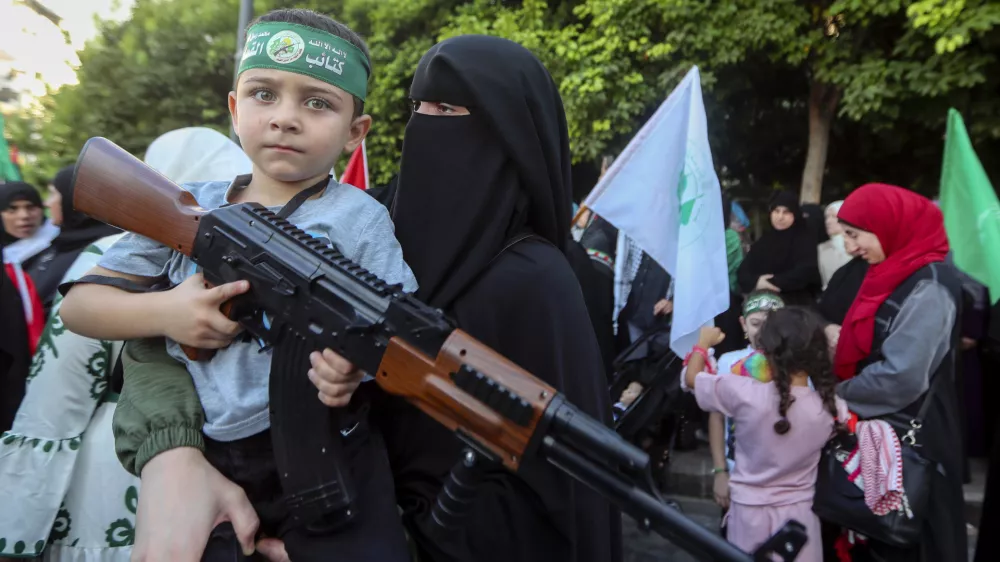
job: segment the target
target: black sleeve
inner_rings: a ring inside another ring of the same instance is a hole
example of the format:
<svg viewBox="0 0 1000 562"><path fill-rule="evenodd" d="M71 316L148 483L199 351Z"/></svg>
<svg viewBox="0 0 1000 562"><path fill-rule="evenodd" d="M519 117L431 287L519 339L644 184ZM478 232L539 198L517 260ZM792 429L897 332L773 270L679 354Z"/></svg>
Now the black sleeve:
<svg viewBox="0 0 1000 562"><path fill-rule="evenodd" d="M818 249L811 239L801 239L795 246L794 258L791 262L791 268L783 272L775 274L770 282L776 286L784 292L793 292L818 288L822 284L818 268Z"/></svg>

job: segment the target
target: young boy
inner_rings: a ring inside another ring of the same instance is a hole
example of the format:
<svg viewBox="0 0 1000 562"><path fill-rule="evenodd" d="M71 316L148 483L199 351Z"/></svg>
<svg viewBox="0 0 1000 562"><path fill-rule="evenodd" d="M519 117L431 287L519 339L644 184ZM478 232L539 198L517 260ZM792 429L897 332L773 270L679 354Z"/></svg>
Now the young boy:
<svg viewBox="0 0 1000 562"><path fill-rule="evenodd" d="M768 291L754 291L746 297L739 320L749 344L746 348L723 354L718 360L718 374L733 374L733 368L753 353L758 347L757 338L769 312L785 307L784 303L778 295ZM709 414L709 440L713 463L714 484L713 491L717 503L726 511L729 506L729 477L734 465L732 446L732 428L730 422L721 414L713 412Z"/></svg>
<svg viewBox="0 0 1000 562"><path fill-rule="evenodd" d="M372 119L362 111L371 67L366 45L356 33L329 18L306 10L275 10L249 25L236 91L229 94L229 109L243 148L253 163L253 174L231 180L184 185L205 209L252 201L268 206L307 232L336 246L344 255L390 283L402 283L405 290L414 291L417 283L403 258L386 209L363 192L330 179L330 171L341 153L354 150L366 136ZM242 486L261 517L261 531L274 537L287 516L276 472L269 434L268 386L271 355L254 342L234 340L241 328L218 311L221 303L248 288L244 281L206 290L193 262L175 250L130 233L105 254L93 274L120 278L147 286L165 278L175 287L165 292L131 293L103 284L78 285L70 290L61 310L68 329L88 336L114 340L167 336L169 354L186 365L205 411L206 459L226 477ZM350 416L350 427L339 428L357 488L359 509L354 522L333 533L311 535L304 529L290 529L283 536L291 560L408 560L382 441L370 437L363 411ZM214 535L203 559L230 559L239 554L234 538ZM219 350L210 361L189 361L178 344ZM362 376L359 372L339 401L325 401L330 406L346 406ZM331 369L331 356L314 352L311 358L314 371Z"/></svg>

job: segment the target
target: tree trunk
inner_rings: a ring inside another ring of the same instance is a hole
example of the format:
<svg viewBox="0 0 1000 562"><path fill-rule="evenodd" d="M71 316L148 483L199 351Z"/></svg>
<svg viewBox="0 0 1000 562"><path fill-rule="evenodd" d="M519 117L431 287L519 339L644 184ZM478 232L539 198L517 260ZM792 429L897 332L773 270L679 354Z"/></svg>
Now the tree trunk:
<svg viewBox="0 0 1000 562"><path fill-rule="evenodd" d="M825 171L831 128L841 93L838 87L812 79L810 85L809 116L809 138L807 156L803 172L800 195L802 203L819 203L821 199L823 178Z"/></svg>

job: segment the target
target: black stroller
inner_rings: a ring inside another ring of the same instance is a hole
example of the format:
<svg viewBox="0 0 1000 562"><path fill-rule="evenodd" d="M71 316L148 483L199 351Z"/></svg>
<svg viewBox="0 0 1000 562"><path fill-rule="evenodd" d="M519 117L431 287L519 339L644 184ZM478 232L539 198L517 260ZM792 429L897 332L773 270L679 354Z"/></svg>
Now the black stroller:
<svg viewBox="0 0 1000 562"><path fill-rule="evenodd" d="M647 451L653 462L654 478L658 486L663 490L671 455L676 447L679 431L684 421L682 404L683 392L680 388L680 378L683 362L669 347L670 326L658 327L644 334L617 357L614 363L614 377L610 386L611 399L616 402L631 382L638 382L643 388L641 394L616 418L615 429L620 435L635 445Z"/></svg>

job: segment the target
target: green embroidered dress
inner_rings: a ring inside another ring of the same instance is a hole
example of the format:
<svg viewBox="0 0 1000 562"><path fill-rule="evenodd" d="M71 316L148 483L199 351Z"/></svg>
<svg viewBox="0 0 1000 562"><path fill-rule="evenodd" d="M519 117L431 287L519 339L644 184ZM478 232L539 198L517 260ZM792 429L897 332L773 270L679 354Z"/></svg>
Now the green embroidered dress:
<svg viewBox="0 0 1000 562"><path fill-rule="evenodd" d="M93 340L73 333L64 328L58 311L62 300L56 302L32 363L26 395L10 431L0 436L0 537L0 557L29 558L40 556L49 561L96 562L128 562L133 542L139 481L124 470L116 457L111 426L117 397L108 389L115 361L123 342ZM64 282L78 278L95 265L105 249L120 235L99 240L79 256L64 278Z"/></svg>

